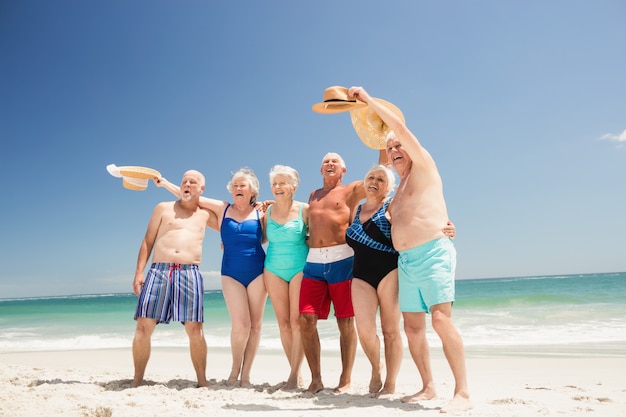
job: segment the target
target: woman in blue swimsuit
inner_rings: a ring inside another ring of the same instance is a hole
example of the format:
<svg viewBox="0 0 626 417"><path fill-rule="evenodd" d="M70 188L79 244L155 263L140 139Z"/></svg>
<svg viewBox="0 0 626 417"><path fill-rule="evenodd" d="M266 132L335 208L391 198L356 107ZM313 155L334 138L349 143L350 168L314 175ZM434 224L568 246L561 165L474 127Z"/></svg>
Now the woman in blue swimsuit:
<svg viewBox="0 0 626 417"><path fill-rule="evenodd" d="M308 204L292 200L299 183L299 177L296 170L288 166L276 165L271 170L269 176L275 203L268 208L265 218L265 229L268 242L267 253L265 260L264 279L278 322L282 345L291 368L290 375L282 389L291 390L298 388L300 384L300 370L304 355L300 333L299 316L299 297L303 271L308 251L306 240L308 225Z"/></svg>
<svg viewBox="0 0 626 417"><path fill-rule="evenodd" d="M254 207L259 193L259 181L251 169L242 168L233 174L226 187L232 193L233 203L200 196L200 206L211 211L217 218L217 229L220 233L223 245L222 268L222 290L231 319L231 341L232 367L227 382L233 385L239 381L242 387L249 387L251 367L259 346L262 322L267 296L263 276L265 253L262 247L264 215ZM185 191L162 179L162 185L179 197L184 198Z"/></svg>

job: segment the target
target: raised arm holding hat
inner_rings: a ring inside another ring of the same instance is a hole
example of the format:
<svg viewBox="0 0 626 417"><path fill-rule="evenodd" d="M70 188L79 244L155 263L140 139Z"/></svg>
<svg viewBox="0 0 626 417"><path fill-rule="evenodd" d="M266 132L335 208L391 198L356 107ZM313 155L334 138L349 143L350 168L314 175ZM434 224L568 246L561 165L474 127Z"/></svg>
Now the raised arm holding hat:
<svg viewBox="0 0 626 417"><path fill-rule="evenodd" d="M389 128L386 145L388 158L401 180L388 210L392 219L391 235L395 249L399 252L398 270L399 282L399 302L404 320L404 328L412 355L421 375L423 388L415 394L402 398L402 402L414 402L436 398L436 392L431 372L428 343L426 337L426 314L431 313L433 327L440 339L455 380L454 398L440 410L444 412L457 412L472 408L468 390L463 341L452 321L452 304L454 300L454 276L456 264L456 252L451 240L447 238L441 228L448 218L441 178L434 160L398 115L391 109L372 97L361 87L350 87L348 96L364 102L375 112Z"/></svg>

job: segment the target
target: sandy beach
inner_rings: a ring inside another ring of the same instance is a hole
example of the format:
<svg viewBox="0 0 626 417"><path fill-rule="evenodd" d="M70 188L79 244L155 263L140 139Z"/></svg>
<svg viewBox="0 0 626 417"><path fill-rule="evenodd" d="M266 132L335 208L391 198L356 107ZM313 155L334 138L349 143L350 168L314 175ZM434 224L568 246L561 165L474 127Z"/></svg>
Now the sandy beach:
<svg viewBox="0 0 626 417"><path fill-rule="evenodd" d="M440 407L451 397L453 381L445 360L436 347L432 351L432 362L439 398L419 404L404 404L399 401L400 396L415 393L419 387L417 371L406 351L394 396L382 399L372 398L366 393L369 380L369 365L361 350L357 355L351 388L347 393L334 394L331 389L338 381L340 362L337 354L323 353L322 361L324 383L328 388L314 396L300 392L286 392L279 389L288 372L287 364L281 352L260 350L253 368L251 389L227 387L224 382L230 367L230 356L227 350L209 350L208 366L209 389L195 388L195 378L187 350L180 348L154 348L146 374L146 385L135 389L129 387L133 369L130 349L122 349L11 353L0 354L0 415L9 417L30 417L39 415L72 417L143 416L231 416L238 415L333 416L354 417L367 415L404 416L407 412L416 411L423 417L438 415ZM468 353L467 359L470 387L474 409L461 415L482 416L595 416L616 417L626 415L626 379L623 374L626 364L625 357L576 357L489 355L483 351L479 354ZM304 382L308 384L308 370L306 362L303 366Z"/></svg>

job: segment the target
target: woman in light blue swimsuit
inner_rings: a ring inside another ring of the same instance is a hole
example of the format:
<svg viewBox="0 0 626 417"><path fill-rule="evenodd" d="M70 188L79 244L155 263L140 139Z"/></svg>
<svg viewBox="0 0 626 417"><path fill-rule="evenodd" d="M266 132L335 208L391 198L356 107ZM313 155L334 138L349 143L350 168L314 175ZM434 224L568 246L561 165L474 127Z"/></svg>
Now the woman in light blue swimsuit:
<svg viewBox="0 0 626 417"><path fill-rule="evenodd" d="M275 165L270 172L270 181L275 202L267 211L265 218L265 227L268 244L265 261L264 280L278 321L282 345L292 370L283 388L290 391L300 386L300 368L304 357L299 326L299 297L303 271L308 251L306 240L308 225L308 204L292 200L299 183L299 177L296 170L287 166Z"/></svg>

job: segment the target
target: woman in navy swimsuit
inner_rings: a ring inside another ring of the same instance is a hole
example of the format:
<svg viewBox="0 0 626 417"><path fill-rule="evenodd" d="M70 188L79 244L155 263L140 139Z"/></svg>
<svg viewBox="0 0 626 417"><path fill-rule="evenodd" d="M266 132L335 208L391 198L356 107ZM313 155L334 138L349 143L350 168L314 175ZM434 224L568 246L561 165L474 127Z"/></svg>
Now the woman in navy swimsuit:
<svg viewBox="0 0 626 417"><path fill-rule="evenodd" d="M223 245L222 268L222 290L231 319L231 338L232 368L227 382L233 385L239 382L242 387L250 387L250 371L260 342L261 328L267 294L263 279L265 253L261 245L263 241L263 214L254 207L259 193L259 181L252 170L243 168L233 174L227 186L232 195L233 203L200 196L200 206L209 210L215 214ZM182 193L179 188L161 178L162 185L178 196Z"/></svg>
<svg viewBox="0 0 626 417"><path fill-rule="evenodd" d="M354 250L353 278L351 291L357 331L361 345L372 366L372 376L369 387L369 392L378 396L394 393L397 376L400 368L403 350L399 324L401 315L398 298L398 274L397 267L398 253L394 250L391 240L391 223L386 211L391 201L389 196L395 185L394 173L384 165L377 165L370 169L365 176L363 184L366 194L366 200L356 208L356 212L352 215L353 221L346 232L346 241ZM384 350L386 373L384 384L381 377L380 344L376 323L378 309L380 309L381 328L384 340ZM453 238L457 229L449 222L442 230L447 236Z"/></svg>
<svg viewBox="0 0 626 417"><path fill-rule="evenodd" d="M398 301L398 280L397 263L398 253L393 249L390 238L391 224L386 216L386 209L390 200L388 196L395 186L395 178L391 170L382 165L377 165L367 172L363 184L366 194L366 199L356 210L352 223L346 232L346 242L354 249L354 259L352 287L352 299L358 336L362 347L372 366L372 376L369 386L369 392L378 395L391 394L395 392L395 385L401 362L403 350L400 328L400 313ZM376 326L377 312L379 308L382 333L384 338L384 348L386 375L384 385L381 377L380 344Z"/></svg>

